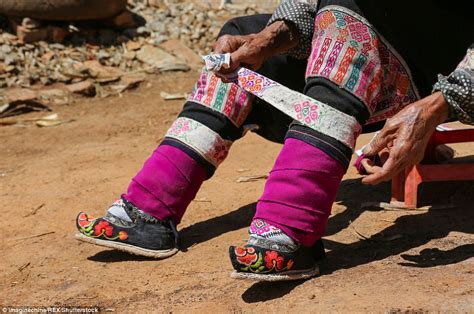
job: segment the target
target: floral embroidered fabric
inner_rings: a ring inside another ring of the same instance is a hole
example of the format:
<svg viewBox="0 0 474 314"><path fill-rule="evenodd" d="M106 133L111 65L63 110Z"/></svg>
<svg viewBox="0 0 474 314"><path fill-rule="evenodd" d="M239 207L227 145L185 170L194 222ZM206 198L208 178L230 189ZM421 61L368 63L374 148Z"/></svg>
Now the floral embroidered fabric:
<svg viewBox="0 0 474 314"><path fill-rule="evenodd" d="M124 241L128 239L128 233L122 230L117 232L114 228L108 221L101 218L95 219L85 213L80 213L77 218L77 226L79 231L83 234L89 237L94 238L103 239L111 241Z"/></svg>
<svg viewBox="0 0 474 314"><path fill-rule="evenodd" d="M235 260L240 266L239 271L263 274L272 273L278 273L284 271L292 270L294 263L293 259L287 257L274 250L262 250L258 248L250 246L245 247L234 247Z"/></svg>
<svg viewBox="0 0 474 314"><path fill-rule="evenodd" d="M181 117L180 116L172 125L166 134L165 137L169 139L174 139L179 141L198 153L215 167L219 166L227 156L233 141L223 139L215 132L206 126L192 119Z"/></svg>

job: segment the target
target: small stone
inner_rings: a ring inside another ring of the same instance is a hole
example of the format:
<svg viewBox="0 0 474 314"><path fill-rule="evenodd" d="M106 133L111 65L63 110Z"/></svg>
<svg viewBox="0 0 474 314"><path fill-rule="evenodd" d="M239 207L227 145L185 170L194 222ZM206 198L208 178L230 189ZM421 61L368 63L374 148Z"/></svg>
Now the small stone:
<svg viewBox="0 0 474 314"><path fill-rule="evenodd" d="M136 52L134 51L126 51L123 55L124 58L128 60L134 60L136 57Z"/></svg>
<svg viewBox="0 0 474 314"><path fill-rule="evenodd" d="M62 44L58 43L54 43L49 45L50 49L64 50L65 48L66 47Z"/></svg>
<svg viewBox="0 0 474 314"><path fill-rule="evenodd" d="M137 50L141 48L142 46L143 45L139 42L135 41L129 41L128 43L127 41L126 48L129 50Z"/></svg>
<svg viewBox="0 0 474 314"><path fill-rule="evenodd" d="M183 62L165 51L159 48L150 45L146 45L139 50L137 54L137 59L156 68L161 68L169 66L175 64L182 64Z"/></svg>
<svg viewBox="0 0 474 314"><path fill-rule="evenodd" d="M41 60L42 59L45 61L49 61L55 56L55 52L51 51L47 52L41 56Z"/></svg>
<svg viewBox="0 0 474 314"><path fill-rule="evenodd" d="M8 54L9 53L13 50L12 49L10 45L5 44L1 46L1 52Z"/></svg>
<svg viewBox="0 0 474 314"><path fill-rule="evenodd" d="M16 73L18 72L16 67L12 65L2 65L3 67L3 72L6 73L14 74L14 72Z"/></svg>
<svg viewBox="0 0 474 314"><path fill-rule="evenodd" d="M116 68L101 65L98 61L86 61L85 63L84 61L84 66L88 69L92 77L94 77L98 82L105 83L115 81L119 79L123 75L122 71Z"/></svg>
<svg viewBox="0 0 474 314"><path fill-rule="evenodd" d="M137 34L141 35L145 35L150 34L150 32L146 27L140 26L142 27L137 28L136 33L137 31Z"/></svg>
<svg viewBox="0 0 474 314"><path fill-rule="evenodd" d="M66 87L69 91L69 92L83 95L88 96L95 96L96 92L95 87L92 81L88 80L76 83L67 85Z"/></svg>
<svg viewBox="0 0 474 314"><path fill-rule="evenodd" d="M188 47L181 41L177 39L171 39L161 44L159 48L163 48L166 51L174 55L180 59L184 61L193 68L201 68L203 65L202 58L193 51Z"/></svg>
<svg viewBox="0 0 474 314"><path fill-rule="evenodd" d="M141 74L128 74L123 76L122 76L121 80L118 83L118 84L113 87L117 92L121 93L126 90L129 89L136 88L139 84L145 80L145 75Z"/></svg>
<svg viewBox="0 0 474 314"><path fill-rule="evenodd" d="M12 53L7 55L6 55L4 59L4 64L7 65L13 65L17 63L18 56L14 53Z"/></svg>
<svg viewBox="0 0 474 314"><path fill-rule="evenodd" d="M153 7L158 7L156 8L164 7L165 5L165 0L148 0L148 4Z"/></svg>
<svg viewBox="0 0 474 314"><path fill-rule="evenodd" d="M105 59L110 58L110 54L104 50L101 49L96 55L96 56L99 61Z"/></svg>
<svg viewBox="0 0 474 314"><path fill-rule="evenodd" d="M14 89L7 90L4 95L6 100L8 103L20 101L30 101L36 99L38 96L37 92L34 91L29 89L19 88L12 88Z"/></svg>
<svg viewBox="0 0 474 314"><path fill-rule="evenodd" d="M1 36L2 36L2 39L6 42L10 42L10 43L17 40L19 38L16 35L4 32Z"/></svg>

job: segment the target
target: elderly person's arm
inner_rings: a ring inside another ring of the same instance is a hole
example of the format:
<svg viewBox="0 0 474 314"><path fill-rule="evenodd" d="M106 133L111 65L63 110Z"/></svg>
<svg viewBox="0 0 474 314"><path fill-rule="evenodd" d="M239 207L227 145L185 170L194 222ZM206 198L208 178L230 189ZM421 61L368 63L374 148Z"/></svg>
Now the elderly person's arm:
<svg viewBox="0 0 474 314"><path fill-rule="evenodd" d="M449 117L453 117L466 124L474 124L474 46L470 47L464 59L455 70L448 77L439 76L439 80L434 86L433 94L418 101L408 106L386 122L384 127L364 150L366 156L374 156L383 151L388 153L388 157L383 166L376 166L368 159L364 159L362 164L369 174L363 179L363 183L374 184L389 180L408 166L418 163L423 159L425 150L429 140L437 125L444 122Z"/></svg>
<svg viewBox="0 0 474 314"><path fill-rule="evenodd" d="M283 21L294 26L299 37L299 41L297 45L288 51L289 55L298 59L305 59L310 55L314 28L314 22L317 11L318 0L308 0L304 1L298 0L288 0L282 2L282 3L273 14L268 24L270 25L277 21Z"/></svg>
<svg viewBox="0 0 474 314"><path fill-rule="evenodd" d="M303 1L301 0L286 0L280 5L272 16L266 28L258 33L245 36L232 36L228 35L220 37L215 45L214 53L231 53L231 61L230 68L220 72L224 74L232 72L239 66L244 65L252 69L257 69L267 60L276 54L287 53L296 58L304 59L308 57L311 50L311 44L314 20L317 8L316 1L312 0Z"/></svg>

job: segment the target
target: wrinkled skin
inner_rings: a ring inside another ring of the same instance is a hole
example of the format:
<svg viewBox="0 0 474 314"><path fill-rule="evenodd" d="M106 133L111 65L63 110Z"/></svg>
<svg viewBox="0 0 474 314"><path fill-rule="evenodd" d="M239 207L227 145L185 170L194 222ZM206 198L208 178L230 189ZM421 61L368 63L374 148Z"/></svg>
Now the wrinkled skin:
<svg viewBox="0 0 474 314"><path fill-rule="evenodd" d="M244 66L253 70L257 70L267 60L276 54L283 53L287 51L298 44L299 39L293 25L282 21L278 21L268 26L259 33L247 35L225 35L220 37L214 45L214 53L220 54L231 53L231 60L229 69L221 69L217 75L225 79L226 74L232 73L240 66Z"/></svg>
<svg viewBox="0 0 474 314"><path fill-rule="evenodd" d="M364 155L371 156L379 154L382 166L375 165L368 159L363 159L362 164L369 174L362 181L366 184L377 184L390 179L408 166L418 163L423 159L424 153L429 140L437 125L445 121L448 117L448 106L441 93L437 92L408 106L386 122L385 126L364 150ZM256 70L269 58L279 53L283 53L296 46L299 41L293 24L282 21L278 21L266 27L260 33L241 36L226 35L219 38L214 47L214 54L231 53L231 60L229 69L221 69L217 74L223 81L227 81L227 74L234 72L240 65Z"/></svg>
<svg viewBox="0 0 474 314"><path fill-rule="evenodd" d="M448 117L449 112L447 104L441 92L437 92L414 103L406 107L393 117L388 119L384 127L366 147L363 151L365 155L370 156L381 155L382 166L375 165L368 159L363 159L362 164L369 174L361 181L365 184L370 184L374 185L384 181L387 181L407 167L420 162L423 158L429 140L437 125L444 122Z"/></svg>

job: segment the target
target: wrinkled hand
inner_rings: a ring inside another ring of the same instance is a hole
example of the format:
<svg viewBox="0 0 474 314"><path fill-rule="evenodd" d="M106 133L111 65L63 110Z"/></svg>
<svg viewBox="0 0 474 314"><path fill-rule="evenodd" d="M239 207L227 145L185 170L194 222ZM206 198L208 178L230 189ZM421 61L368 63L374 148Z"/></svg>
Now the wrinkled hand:
<svg viewBox="0 0 474 314"><path fill-rule="evenodd" d="M231 53L230 66L228 69L221 69L216 75L224 77L228 74L233 72L240 66L244 66L253 70L257 70L267 60L276 54L283 53L287 51L298 44L299 38L294 26L283 21L276 21L257 34L243 35L225 35L220 37L214 45L214 53L220 54Z"/></svg>
<svg viewBox="0 0 474 314"><path fill-rule="evenodd" d="M437 125L445 121L448 117L448 106L442 94L437 92L408 106L387 121L384 127L376 136L365 148L363 152L367 156L374 156L378 154L384 155L382 159L383 166L377 166L365 159L362 163L369 175L362 179L363 184L377 184L384 181L387 181L407 167L418 163L423 159L426 147L433 132Z"/></svg>
<svg viewBox="0 0 474 314"><path fill-rule="evenodd" d="M241 64L253 70L257 70L263 63L268 58L265 44L261 37L257 34L253 34L249 35L225 35L220 37L214 45L214 53L219 54L231 53L230 66L228 69L221 69L218 73L223 74L233 73Z"/></svg>

